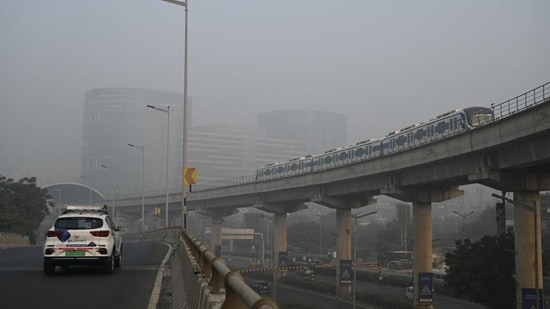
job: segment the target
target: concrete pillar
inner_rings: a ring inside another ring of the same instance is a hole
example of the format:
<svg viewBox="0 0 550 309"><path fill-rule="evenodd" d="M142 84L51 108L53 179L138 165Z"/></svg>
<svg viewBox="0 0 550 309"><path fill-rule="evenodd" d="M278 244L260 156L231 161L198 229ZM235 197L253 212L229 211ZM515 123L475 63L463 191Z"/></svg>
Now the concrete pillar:
<svg viewBox="0 0 550 309"><path fill-rule="evenodd" d="M224 221L223 218L216 217L212 217L211 219L212 223L211 234L211 243L212 249L214 253L217 257L221 255L221 243L222 225Z"/></svg>
<svg viewBox="0 0 550 309"><path fill-rule="evenodd" d="M283 251L286 252L287 250L287 213L275 213L273 217L273 243L274 267L279 267L280 264L279 259L279 252Z"/></svg>
<svg viewBox="0 0 550 309"><path fill-rule="evenodd" d="M352 239L352 224L351 209L336 209L336 224L337 238L336 240L337 248L336 279L337 295L342 296L347 296L351 295L352 289L352 284L340 284L340 260L352 260L352 251L351 247Z"/></svg>
<svg viewBox="0 0 550 309"><path fill-rule="evenodd" d="M433 309L433 305L425 305L421 307L418 298L418 293L422 288L419 284L419 273L432 273L432 214L431 203L427 202L413 202L413 210L414 256L414 269L413 274L414 296L414 308Z"/></svg>
<svg viewBox="0 0 550 309"><path fill-rule="evenodd" d="M515 245L516 257L515 261L516 277L516 300L517 298L516 308L520 309L524 308L522 292L525 289L535 289L538 285L538 289L543 290L542 262L541 235L540 196L538 191L522 191L518 192L514 192L514 223ZM522 205L533 208L534 212L519 206ZM535 225L535 211L537 220Z"/></svg>

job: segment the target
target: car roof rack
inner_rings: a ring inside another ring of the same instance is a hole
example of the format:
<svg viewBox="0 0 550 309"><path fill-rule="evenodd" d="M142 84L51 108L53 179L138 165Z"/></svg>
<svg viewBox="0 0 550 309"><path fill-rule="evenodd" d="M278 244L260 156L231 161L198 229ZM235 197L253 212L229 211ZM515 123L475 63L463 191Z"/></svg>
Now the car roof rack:
<svg viewBox="0 0 550 309"><path fill-rule="evenodd" d="M109 213L107 205L66 205L66 206L63 210L63 214L78 212L80 213L85 212L95 212L107 214Z"/></svg>

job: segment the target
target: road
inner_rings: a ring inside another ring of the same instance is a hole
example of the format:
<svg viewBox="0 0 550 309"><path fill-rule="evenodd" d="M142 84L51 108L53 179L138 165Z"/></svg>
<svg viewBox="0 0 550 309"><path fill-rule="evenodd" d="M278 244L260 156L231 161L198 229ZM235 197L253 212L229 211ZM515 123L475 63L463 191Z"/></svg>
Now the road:
<svg viewBox="0 0 550 309"><path fill-rule="evenodd" d="M301 291L296 291L292 292L290 287L286 286L284 287L277 286L276 290L278 302L296 302L301 301L306 304L312 305L312 302L318 302L317 306L311 308L352 308L347 302L339 300L334 300L329 297L316 295L310 291L309 292ZM404 288L393 287L370 282L359 281L357 284L357 295L360 295L363 291L376 292L377 294L384 295L389 299L404 299ZM434 308L453 309L486 309L486 307L481 305L469 302L459 299L441 296L436 293L434 296ZM231 258L227 256L223 259L229 264L231 269L246 269L248 264L249 259L245 258L231 256ZM336 278L331 276L322 276L316 273L315 278L315 282L320 282L334 284L336 283ZM302 272L298 271L288 271L286 276L294 276L303 278ZM311 294L311 298L305 295ZM332 305L338 303L338 307ZM358 305L357 308L363 308ZM411 301L411 308L413 306Z"/></svg>
<svg viewBox="0 0 550 309"><path fill-rule="evenodd" d="M109 308L132 309L147 308L150 300L158 268L168 249L167 245L155 242L144 242L140 243L124 243L122 267L117 269L110 275L104 274L97 268L81 266L63 270L58 267L55 276L44 276L42 268L42 247L15 248L0 250L0 278L1 308L5 309L36 308L71 308L86 309Z"/></svg>

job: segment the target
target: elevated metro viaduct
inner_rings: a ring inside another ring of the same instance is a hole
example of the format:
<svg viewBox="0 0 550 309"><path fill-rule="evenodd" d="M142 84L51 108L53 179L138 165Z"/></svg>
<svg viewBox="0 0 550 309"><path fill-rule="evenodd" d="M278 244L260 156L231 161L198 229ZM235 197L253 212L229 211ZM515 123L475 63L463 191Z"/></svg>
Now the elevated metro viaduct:
<svg viewBox="0 0 550 309"><path fill-rule="evenodd" d="M373 203L373 196L386 195L412 204L414 237L414 281L415 291L420 291L419 280L424 274L432 274L432 226L431 203L444 201L462 195L459 185L479 183L504 192L513 192L515 206L526 205L531 206L534 212L519 206L514 210L516 259L516 283L517 309L522 308L522 293L527 290L542 289L542 255L540 243L540 191L550 190L550 101L546 96L543 101L535 103L483 127L409 150L373 159L318 172L261 182L249 181L240 181L225 186L202 188L199 184L187 199L190 210L196 210L211 217L214 225L212 232L212 246L221 245L221 226L224 217L235 213L239 208L254 207L273 213L274 239L274 252L287 252L287 214L303 208L305 202L314 202L336 209L337 231L337 261L352 260L352 218L351 210ZM340 274L338 269L336 277L339 294L343 296L351 293L351 284L340 284ZM414 301L415 308L433 308L432 303L422 303L417 292ZM135 198L117 202L129 206L137 206L142 200ZM181 202L181 192L171 196L170 200L174 207ZM148 205L160 201L161 195L148 198ZM274 255L275 265L279 265L278 256Z"/></svg>
<svg viewBox="0 0 550 309"><path fill-rule="evenodd" d="M419 275L432 272L432 226L431 203L440 202L457 197L464 193L457 186L468 184L479 183L504 192L513 192L515 205L531 205L537 214L537 230L532 229L535 225L533 212L517 206L514 212L516 248L516 271L518 308L521 308L522 294L523 289L542 288L542 256L540 231L540 191L550 190L550 100L545 103L472 131L449 138L440 142L423 146L407 151L318 173L302 175L258 183L252 183L195 192L189 198L189 204L212 217L214 226L222 224L223 217L234 213L239 208L253 206L274 214L274 252L285 252L287 248L286 222L287 214L303 208L305 202L314 202L337 210L337 257L339 261L352 259L352 219L351 210L373 203L375 195L387 195L405 202L412 202L414 238L414 281L415 291L419 291ZM351 285L339 283L340 272L337 267L338 294L343 295L351 293ZM417 293L414 301L415 307L434 308L432 304L421 304ZM219 237L214 235L212 246L220 245ZM534 271L535 260L538 265L538 272ZM280 262L275 254L275 266Z"/></svg>

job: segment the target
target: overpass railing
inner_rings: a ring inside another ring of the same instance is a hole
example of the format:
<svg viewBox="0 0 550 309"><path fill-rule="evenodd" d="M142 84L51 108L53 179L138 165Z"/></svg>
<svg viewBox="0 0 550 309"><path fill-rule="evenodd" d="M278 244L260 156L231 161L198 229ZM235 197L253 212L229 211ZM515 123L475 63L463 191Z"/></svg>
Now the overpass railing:
<svg viewBox="0 0 550 309"><path fill-rule="evenodd" d="M245 282L239 271L233 271L226 266L222 259L217 257L203 244L188 232L178 227L159 230L142 234L125 235L124 238L128 240L163 240L174 244L172 277L175 281L180 283L172 287L172 296L182 291L175 291L176 287L182 287L186 300L186 304L172 304L173 309L183 307L189 308L222 309L278 309L279 307L273 299L260 296Z"/></svg>
<svg viewBox="0 0 550 309"><path fill-rule="evenodd" d="M491 104L491 108L492 108L495 116L495 120L501 119L509 116L516 113L530 108L543 102L550 100L550 81L548 83L533 89L520 95L516 97L503 102L499 104Z"/></svg>

